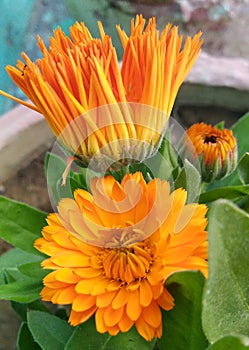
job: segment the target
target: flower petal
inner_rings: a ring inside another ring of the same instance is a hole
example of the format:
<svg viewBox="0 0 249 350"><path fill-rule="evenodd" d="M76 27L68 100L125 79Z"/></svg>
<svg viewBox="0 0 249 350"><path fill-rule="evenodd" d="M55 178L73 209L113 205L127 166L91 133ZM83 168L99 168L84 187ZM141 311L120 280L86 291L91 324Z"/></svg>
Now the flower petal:
<svg viewBox="0 0 249 350"><path fill-rule="evenodd" d="M123 306L127 303L128 299L128 293L125 287L121 287L116 294L114 300L113 298L112 305L113 309L117 309Z"/></svg>
<svg viewBox="0 0 249 350"><path fill-rule="evenodd" d="M143 308L142 312L142 316L146 323L155 328L156 328L160 325L162 321L162 317L160 309L157 303L158 302L152 301L150 305L147 307Z"/></svg>
<svg viewBox="0 0 249 350"><path fill-rule="evenodd" d="M165 310L171 310L174 306L174 299L170 293L168 292L166 288L164 288L162 293L157 300L158 304Z"/></svg>
<svg viewBox="0 0 249 350"><path fill-rule="evenodd" d="M135 325L138 332L142 337L148 341L150 341L154 338L155 334L155 328L151 326L148 323L147 324L141 316L138 320L137 318Z"/></svg>
<svg viewBox="0 0 249 350"><path fill-rule="evenodd" d="M78 294L74 299L72 303L72 309L75 311L80 312L85 311L91 308L95 305L96 299L96 298L90 295Z"/></svg>
<svg viewBox="0 0 249 350"><path fill-rule="evenodd" d="M126 307L126 311L128 316L131 320L136 321L139 317L141 313L142 309L142 308L139 302L139 294L138 290L136 290L134 291L129 293Z"/></svg>
<svg viewBox="0 0 249 350"><path fill-rule="evenodd" d="M109 327L112 327L118 324L122 317L124 312L124 307L120 307L119 309L113 309L112 307L108 307L106 308L105 309L104 316L104 320L105 324Z"/></svg>
<svg viewBox="0 0 249 350"><path fill-rule="evenodd" d="M143 307L147 307L150 304L153 297L153 295L151 287L149 283L146 279L145 279L141 281L140 290L139 288L140 298L140 303Z"/></svg>

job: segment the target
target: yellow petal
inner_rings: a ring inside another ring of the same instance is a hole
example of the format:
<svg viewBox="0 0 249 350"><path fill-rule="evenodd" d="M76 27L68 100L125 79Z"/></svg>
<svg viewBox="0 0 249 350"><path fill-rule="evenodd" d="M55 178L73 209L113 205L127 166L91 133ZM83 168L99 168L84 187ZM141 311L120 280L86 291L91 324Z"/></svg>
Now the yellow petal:
<svg viewBox="0 0 249 350"><path fill-rule="evenodd" d="M133 326L134 322L135 321L133 321L128 317L126 313L123 313L122 317L119 322L118 325L122 333L123 332L128 332L131 327Z"/></svg>
<svg viewBox="0 0 249 350"><path fill-rule="evenodd" d="M143 308L142 312L142 316L145 321L151 326L155 328L156 328L160 325L162 321L162 317L160 309L157 303L158 302L152 301L152 303L147 307Z"/></svg>
<svg viewBox="0 0 249 350"><path fill-rule="evenodd" d="M75 284L76 283L80 280L80 277L76 275L72 269L68 268L64 268L57 271L54 278L58 281Z"/></svg>
<svg viewBox="0 0 249 350"><path fill-rule="evenodd" d="M174 299L170 293L164 287L163 292L157 300L158 304L165 310L171 310L174 306Z"/></svg>
<svg viewBox="0 0 249 350"><path fill-rule="evenodd" d="M107 292L96 296L96 305L100 308L104 308L110 305L117 292L115 291L111 292Z"/></svg>
<svg viewBox="0 0 249 350"><path fill-rule="evenodd" d="M76 296L77 296L77 292L76 294L74 285L62 289L58 289L52 298L52 302L56 304L71 304Z"/></svg>
<svg viewBox="0 0 249 350"><path fill-rule="evenodd" d="M128 316L131 320L136 321L139 317L141 313L142 309L142 308L139 302L139 293L137 289L136 291L130 292L128 296L128 299L126 307L126 312Z"/></svg>
<svg viewBox="0 0 249 350"><path fill-rule="evenodd" d="M95 316L96 330L100 333L105 333L108 329L108 328L105 324L104 319L104 315L105 309L101 308L98 308L95 314Z"/></svg>
<svg viewBox="0 0 249 350"><path fill-rule="evenodd" d="M153 297L153 295L150 284L148 282L145 278L143 281L142 279L139 290L140 296L140 303L143 307L147 307L150 304Z"/></svg>
<svg viewBox="0 0 249 350"><path fill-rule="evenodd" d="M85 311L81 312L79 312L72 310L70 314L69 320L68 321L72 326L76 326L88 320L95 312L97 308L95 307L97 306L94 306L89 309Z"/></svg>
<svg viewBox="0 0 249 350"><path fill-rule="evenodd" d="M128 297L128 293L125 287L121 287L117 293L116 294L114 300L113 298L112 305L113 309L117 309L123 306L127 303Z"/></svg>
<svg viewBox="0 0 249 350"><path fill-rule="evenodd" d="M138 332L142 337L148 341L150 341L154 338L155 334L155 328L151 326L148 323L147 324L141 316L136 322L135 324Z"/></svg>
<svg viewBox="0 0 249 350"><path fill-rule="evenodd" d="M83 255L82 253L74 251L66 250L67 251L62 251L51 258L52 262L56 263L58 266L65 267L81 267L88 266L89 264L89 258Z"/></svg>
<svg viewBox="0 0 249 350"><path fill-rule="evenodd" d="M78 294L74 299L72 304L72 308L73 310L78 312L85 311L91 308L95 305L95 297L94 297L90 295Z"/></svg>
<svg viewBox="0 0 249 350"><path fill-rule="evenodd" d="M104 314L104 321L107 326L110 327L117 325L121 319L124 312L124 307L120 307L120 308L115 310L110 306L106 308Z"/></svg>

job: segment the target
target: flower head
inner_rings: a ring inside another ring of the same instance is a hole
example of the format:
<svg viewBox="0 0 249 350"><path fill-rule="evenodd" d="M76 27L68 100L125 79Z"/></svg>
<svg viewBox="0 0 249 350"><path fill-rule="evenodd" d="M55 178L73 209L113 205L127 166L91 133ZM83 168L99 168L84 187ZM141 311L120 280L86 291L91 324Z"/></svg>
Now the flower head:
<svg viewBox="0 0 249 350"><path fill-rule="evenodd" d="M199 270L207 276L207 233L205 229L207 222L205 215L207 209L205 205L193 204L185 204L187 194L182 188L170 193L170 186L168 182L155 179L146 184L141 173L127 174L120 184L110 176L91 180L91 193L81 189L75 190L74 199L62 199L58 206L58 214L52 214L47 218L48 225L42 230L43 237L34 242L36 248L50 257L41 263L44 268L53 270L44 279L44 287L41 293L42 299L57 304L72 304L69 321L73 326L84 322L94 314L97 331L101 333L108 332L112 335L128 331L134 324L142 337L148 340L162 335L162 318L160 309L169 310L174 307L174 300L163 284L168 276L177 271L192 269Z"/></svg>
<svg viewBox="0 0 249 350"><path fill-rule="evenodd" d="M44 45L42 39L38 36L38 44L43 56L33 63L24 52L22 55L24 62L18 60L17 67L7 66L7 71L12 79L33 103L33 105L15 98L3 92L0 93L11 98L35 110L44 115L54 133L69 150L85 163L104 148L104 153L115 161L124 158L123 150L133 158L140 160L151 155L151 149L148 145L158 148L174 103L178 89L198 57L202 43L200 39L201 33L195 35L193 39L188 36L182 48L182 37L178 35L178 29L168 24L159 36L155 18L151 18L145 28L145 20L141 15L131 22L131 33L129 37L118 25L118 30L124 49L124 53L121 69L110 37L105 32L100 22L100 39L93 38L84 23L75 23L70 30L70 37L66 36L60 28L55 30L48 49ZM148 108L137 110L134 104L149 106ZM113 106L105 109L98 110L102 106ZM133 107L129 108L129 103L133 103ZM135 146L141 141L143 145ZM120 145L118 140L124 140Z"/></svg>
<svg viewBox="0 0 249 350"><path fill-rule="evenodd" d="M192 154L192 159L198 157L200 164L202 177L204 181L211 181L220 179L228 175L233 171L237 161L237 143L232 131L228 129L220 129L211 125L206 124L202 122L191 126L187 131L186 146L186 150L188 154ZM189 151L189 140L194 149L193 152Z"/></svg>

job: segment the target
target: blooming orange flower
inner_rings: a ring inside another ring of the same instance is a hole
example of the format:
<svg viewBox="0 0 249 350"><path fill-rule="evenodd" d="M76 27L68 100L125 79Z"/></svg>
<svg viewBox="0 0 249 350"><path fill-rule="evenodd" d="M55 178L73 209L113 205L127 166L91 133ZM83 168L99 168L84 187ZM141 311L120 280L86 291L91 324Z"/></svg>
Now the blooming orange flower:
<svg viewBox="0 0 249 350"><path fill-rule="evenodd" d="M113 336L120 332L127 332L134 324L142 337L148 340L162 335L162 318L160 309L169 310L173 308L175 302L163 284L169 275L177 271L192 269L199 270L207 277L207 233L205 229L207 222L205 216L207 209L205 205L193 204L185 204L187 194L182 188L170 193L170 183L155 179L146 184L141 173L126 174L120 185L112 176L91 179L91 193L81 189L75 190L74 199L62 199L58 206L58 214L53 213L47 217L48 226L43 229L43 237L36 240L35 247L50 257L41 263L44 268L53 270L44 279L44 287L41 293L42 299L57 304L72 304L69 322L75 326L84 322L94 314L97 331L101 333L108 332Z"/></svg>
<svg viewBox="0 0 249 350"><path fill-rule="evenodd" d="M211 125L206 124L202 122L191 126L187 131L187 137L186 144L191 143L194 148L195 153L192 158L199 157L203 179L209 181L216 179L219 179L229 174L235 167L237 160L237 144L234 136L232 130L226 129L225 128L221 130ZM188 150L186 151L189 153L193 153Z"/></svg>
<svg viewBox="0 0 249 350"><path fill-rule="evenodd" d="M54 133L68 149L85 163L102 148L108 145L106 153L116 160L125 157L123 150L124 146L133 152L134 145L129 143L131 139L144 141L157 147L163 134L175 100L178 89L194 64L199 54L202 43L200 32L192 39L188 36L182 48L182 37L178 35L178 29L168 24L159 36L155 18L151 18L145 28L145 20L141 15L131 22L131 35L127 36L118 26L118 30L124 49L124 53L121 70L117 57L116 50L112 45L111 38L106 34L100 22L99 24L101 39L93 38L84 23L75 23L70 30L70 37L66 36L60 28L54 31L54 35L51 39L49 49L46 48L41 38L38 36L38 44L44 57L33 63L24 52L22 56L25 62L18 61L17 68L7 65L7 71L12 79L33 103L22 101L2 91L0 93L39 112L44 115ZM134 106L131 111L127 103L142 104L153 108L137 111ZM100 115L96 107L112 105L111 110L107 107L101 110ZM119 146L113 141L127 140ZM142 150L137 157L144 157ZM147 157L151 150L144 152ZM78 116L83 116L76 122Z"/></svg>

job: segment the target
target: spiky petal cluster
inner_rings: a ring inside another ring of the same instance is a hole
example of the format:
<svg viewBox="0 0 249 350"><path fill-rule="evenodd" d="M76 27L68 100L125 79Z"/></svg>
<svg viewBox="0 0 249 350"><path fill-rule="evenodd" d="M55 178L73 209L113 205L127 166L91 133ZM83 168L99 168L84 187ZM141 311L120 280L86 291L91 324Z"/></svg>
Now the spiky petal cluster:
<svg viewBox="0 0 249 350"><path fill-rule="evenodd" d="M220 179L230 174L234 169L237 163L237 143L232 131L226 128L220 129L202 122L200 123L194 124L186 131L185 146L185 152L192 162L198 160L201 170L202 179L208 182Z"/></svg>
<svg viewBox="0 0 249 350"><path fill-rule="evenodd" d="M93 38L84 23L75 23L70 30L70 37L66 36L60 28L55 30L48 49L44 45L42 39L38 36L38 44L43 57L35 62L31 61L25 53L21 54L25 62L18 61L17 68L7 65L7 72L13 80L33 103L33 105L15 98L3 92L0 93L21 103L35 110L44 115L54 133L68 149L85 163L104 148L103 153L115 161L129 156L137 160L142 160L151 155L152 151L147 145L152 145L156 151L160 143L160 139L164 131L180 86L194 64L199 54L202 43L199 32L193 39L188 36L182 48L182 36L178 36L178 29L168 24L159 36L155 18L151 18L146 27L144 18L140 15L131 21L131 33L129 37L118 25L118 30L124 49L121 70L118 61L116 51L109 36L105 34L103 27L99 22L101 39ZM150 107L137 110L134 104L145 105ZM111 106L107 107L99 110L100 106ZM143 142L137 148L137 142ZM119 140L124 140L119 144ZM133 107L128 106L132 103Z"/></svg>

